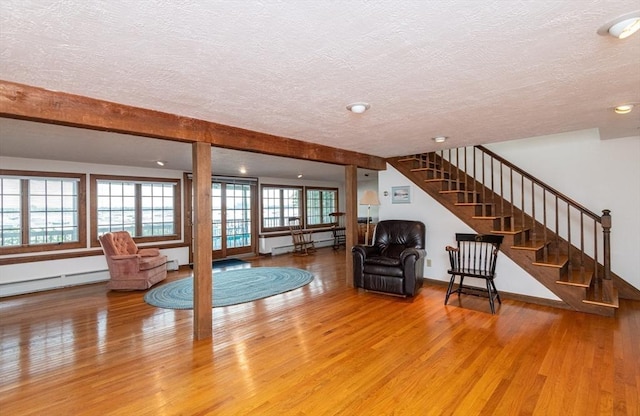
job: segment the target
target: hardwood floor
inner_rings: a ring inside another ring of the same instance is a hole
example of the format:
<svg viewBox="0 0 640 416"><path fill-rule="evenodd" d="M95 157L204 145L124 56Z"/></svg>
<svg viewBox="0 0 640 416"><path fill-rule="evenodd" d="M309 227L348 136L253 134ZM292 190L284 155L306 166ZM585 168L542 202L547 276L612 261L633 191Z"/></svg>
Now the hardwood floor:
<svg viewBox="0 0 640 416"><path fill-rule="evenodd" d="M143 303L143 292L108 292L104 283L0 299L0 413L4 415L428 415L640 415L640 302L622 301L615 319L507 300L491 316L487 299L452 296L448 306L443 305L445 287L426 285L413 301L354 290L345 285L344 250L321 249L309 257L281 256L252 260L252 266L288 266L306 269L315 274L314 282L300 289L252 303L214 309L214 340L193 341L192 311L159 309ZM170 279L185 276L185 272L172 272Z"/></svg>

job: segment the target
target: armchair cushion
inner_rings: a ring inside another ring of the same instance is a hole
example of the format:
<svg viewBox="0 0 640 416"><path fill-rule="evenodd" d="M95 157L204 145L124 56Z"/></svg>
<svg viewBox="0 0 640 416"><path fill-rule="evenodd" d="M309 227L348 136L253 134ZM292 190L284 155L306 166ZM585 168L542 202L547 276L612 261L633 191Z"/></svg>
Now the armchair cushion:
<svg viewBox="0 0 640 416"><path fill-rule="evenodd" d="M155 248L143 248L138 250L137 254L143 257L156 257L160 255L160 253L159 249Z"/></svg>

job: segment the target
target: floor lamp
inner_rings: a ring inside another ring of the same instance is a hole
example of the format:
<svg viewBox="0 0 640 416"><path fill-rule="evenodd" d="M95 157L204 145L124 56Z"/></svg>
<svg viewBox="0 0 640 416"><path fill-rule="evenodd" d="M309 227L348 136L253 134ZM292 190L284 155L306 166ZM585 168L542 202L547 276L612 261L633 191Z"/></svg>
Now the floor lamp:
<svg viewBox="0 0 640 416"><path fill-rule="evenodd" d="M363 195L359 203L362 205L368 205L367 212L367 217L365 239L365 245L369 245L369 235L370 217L370 213L371 205L380 205L380 202L378 198L377 192L373 190L366 190Z"/></svg>

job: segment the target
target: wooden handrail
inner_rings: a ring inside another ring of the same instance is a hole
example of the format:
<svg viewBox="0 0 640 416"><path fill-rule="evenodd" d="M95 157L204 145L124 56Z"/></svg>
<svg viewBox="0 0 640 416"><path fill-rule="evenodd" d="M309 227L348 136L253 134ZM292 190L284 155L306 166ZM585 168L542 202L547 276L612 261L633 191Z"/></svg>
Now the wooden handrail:
<svg viewBox="0 0 640 416"><path fill-rule="evenodd" d="M468 151L468 147L448 149L446 156L444 151L433 152L433 157L429 154L415 155L410 159L419 161L420 171L430 171L428 178L445 178L445 171L448 171L448 191L462 192L459 196L459 201L469 205L480 201L486 204L485 196L488 191L493 206L491 216L500 221L500 231L515 232L516 208L520 210L521 227L530 229L530 241L536 241L540 239L545 242L541 254L542 261L546 262L550 261L559 262L563 256L567 255L569 272L578 271L582 273L586 270L585 257L585 234L592 236L593 270L596 281L611 279L610 250L610 240L611 218L609 210L603 210L602 217L500 156L483 146L472 146L472 152ZM579 214L579 247L572 247L572 212ZM520 176L519 185L520 199L514 195L514 172ZM560 212L566 208L566 223L560 227ZM477 172L478 156L481 162L481 176ZM590 218L594 222L585 224L585 217ZM525 205L525 194L529 196L530 202ZM483 217L485 208L484 205L475 212L482 211ZM598 237L598 228L601 228L602 236ZM525 181L531 184L530 188L525 186ZM484 162L489 159L488 167ZM549 219L548 212L552 214Z"/></svg>
<svg viewBox="0 0 640 416"><path fill-rule="evenodd" d="M601 217L597 214L591 211L562 193L520 168L488 149L481 145L474 146L495 159L507 166L551 193L559 197L579 210L591 217L596 221L601 222Z"/></svg>

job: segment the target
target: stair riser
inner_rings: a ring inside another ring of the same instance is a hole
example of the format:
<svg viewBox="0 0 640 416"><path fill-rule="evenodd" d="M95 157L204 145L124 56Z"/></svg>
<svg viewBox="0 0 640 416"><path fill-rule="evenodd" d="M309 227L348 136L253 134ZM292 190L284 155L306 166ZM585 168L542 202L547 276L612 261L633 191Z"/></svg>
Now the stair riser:
<svg viewBox="0 0 640 416"><path fill-rule="evenodd" d="M512 209L508 202L502 203L499 196L486 189L483 195L481 187L479 192L439 193L458 186L458 181L424 182L424 171L419 175L408 171L406 167L390 162L393 166L410 179L436 200L445 206L455 215L479 233L491 233L494 229L506 231L513 229L517 231L518 225L522 220L522 214L516 209ZM523 231L512 234L504 234L505 240L501 248L509 258L513 260L574 310L610 316L612 313L610 309L583 303L587 291L582 287L557 283L564 275L565 279L568 272L568 261L561 267L538 266L533 264L538 255L535 251L510 249L514 244L523 245L532 238L536 238L536 234L529 230L527 225ZM472 217L500 216L502 211L512 210L516 216L491 220ZM456 205L456 203L478 203L483 196L495 204L471 205ZM555 238L554 234L547 231L547 237L551 239ZM446 161L443 165L446 173L448 168ZM459 187L465 186L463 180ZM527 215L526 221L532 221ZM438 172L439 177L443 176ZM538 238L543 234L539 233Z"/></svg>
<svg viewBox="0 0 640 416"><path fill-rule="evenodd" d="M482 199L480 194L466 191L461 191L461 192L456 195L458 195L457 202L460 203L482 203Z"/></svg>
<svg viewBox="0 0 640 416"><path fill-rule="evenodd" d="M531 239L531 234L529 229L527 229L522 231L514 236L514 245L518 246L522 246L523 245Z"/></svg>
<svg viewBox="0 0 640 416"><path fill-rule="evenodd" d="M510 217L501 217L503 218L494 219L493 222L493 229L499 231L510 231L514 229L512 226L512 218Z"/></svg>

